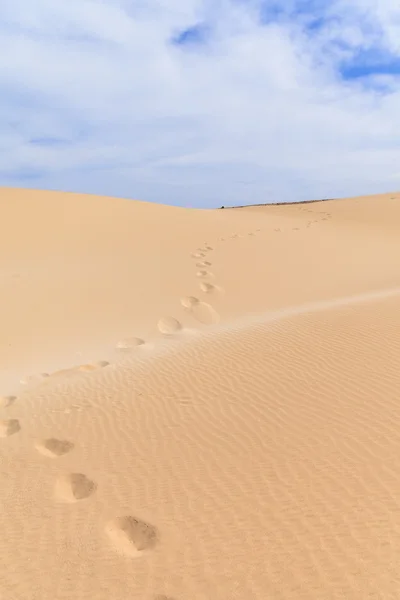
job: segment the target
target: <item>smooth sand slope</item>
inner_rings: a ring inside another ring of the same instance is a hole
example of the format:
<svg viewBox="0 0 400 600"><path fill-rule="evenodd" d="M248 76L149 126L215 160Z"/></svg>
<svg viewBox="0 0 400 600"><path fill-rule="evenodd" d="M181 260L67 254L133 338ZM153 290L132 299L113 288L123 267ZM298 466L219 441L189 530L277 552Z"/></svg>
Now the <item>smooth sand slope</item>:
<svg viewBox="0 0 400 600"><path fill-rule="evenodd" d="M134 600L395 599L400 597L400 222L400 193L299 205L200 211L101 197L0 188L0 316L0 600Z"/></svg>

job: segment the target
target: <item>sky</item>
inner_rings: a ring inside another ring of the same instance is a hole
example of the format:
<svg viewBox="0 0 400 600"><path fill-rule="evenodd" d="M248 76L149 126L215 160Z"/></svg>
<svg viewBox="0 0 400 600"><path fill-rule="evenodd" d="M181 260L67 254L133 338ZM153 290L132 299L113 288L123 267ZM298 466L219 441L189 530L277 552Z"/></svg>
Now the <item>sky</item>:
<svg viewBox="0 0 400 600"><path fill-rule="evenodd" d="M400 190L400 3L396 0L71 0L2 0L0 15L0 186L49 189L115 196L198 208L340 197Z"/></svg>

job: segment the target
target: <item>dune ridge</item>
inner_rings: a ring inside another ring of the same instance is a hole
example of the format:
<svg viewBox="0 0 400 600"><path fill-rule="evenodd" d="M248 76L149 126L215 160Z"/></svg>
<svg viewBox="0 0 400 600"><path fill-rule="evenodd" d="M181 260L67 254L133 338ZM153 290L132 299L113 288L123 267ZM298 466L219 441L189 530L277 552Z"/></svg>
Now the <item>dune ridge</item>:
<svg viewBox="0 0 400 600"><path fill-rule="evenodd" d="M2 356L0 416L0 596L29 600L84 598L157 600L251 598L397 598L400 587L396 565L399 552L399 421L400 236L393 235L400 222L400 204L394 194L303 206L248 207L234 211L192 211L103 198L3 190L1 198L16 199L19 210L28 203L37 230L27 233L26 247L2 245L4 337L0 350ZM8 296L16 294L15 279L9 277L18 256L19 277L43 304L21 315L22 298L12 306ZM18 215L0 203L6 218L2 240ZM37 351L36 363L26 351L27 339ZM92 224L89 243L81 223ZM51 312L54 301L62 302L62 310ZM38 249L34 240L47 237L46 243ZM162 240L170 239L170 247L160 250ZM70 229L62 231L65 213ZM128 305L118 311L121 296Z"/></svg>

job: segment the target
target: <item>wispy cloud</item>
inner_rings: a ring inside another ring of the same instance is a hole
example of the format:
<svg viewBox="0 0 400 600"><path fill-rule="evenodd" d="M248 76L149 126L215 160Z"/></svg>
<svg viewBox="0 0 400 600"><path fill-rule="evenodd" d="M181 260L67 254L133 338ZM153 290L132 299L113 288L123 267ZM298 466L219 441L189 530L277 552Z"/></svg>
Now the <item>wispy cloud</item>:
<svg viewBox="0 0 400 600"><path fill-rule="evenodd" d="M185 28L174 35L171 40L174 45L187 47L193 46L202 45L206 44L209 40L211 35L211 30L210 26L204 23L199 23Z"/></svg>
<svg viewBox="0 0 400 600"><path fill-rule="evenodd" d="M323 0L288 0L284 3L271 0L144 0L71 0L67 3L56 3L52 0L4 0L0 17L0 185L27 185L141 198L161 202L201 206L327 197L391 189L398 181L400 117L400 8L391 0Z"/></svg>

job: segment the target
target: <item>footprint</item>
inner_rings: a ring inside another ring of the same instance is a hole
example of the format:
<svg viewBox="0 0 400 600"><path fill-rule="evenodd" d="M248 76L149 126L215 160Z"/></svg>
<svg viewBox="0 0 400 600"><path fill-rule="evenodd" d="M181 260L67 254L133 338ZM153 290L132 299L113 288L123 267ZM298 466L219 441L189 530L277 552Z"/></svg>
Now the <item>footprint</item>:
<svg viewBox="0 0 400 600"><path fill-rule="evenodd" d="M115 549L120 552L129 556L136 557L145 551L152 549L158 543L158 533L155 527L131 516L124 516L112 520L106 524L105 531Z"/></svg>
<svg viewBox="0 0 400 600"><path fill-rule="evenodd" d="M110 364L108 361L96 361L98 362L83 364L78 367L78 371L83 372L89 372L94 371L107 366Z"/></svg>
<svg viewBox="0 0 400 600"><path fill-rule="evenodd" d="M88 498L90 496L96 491L97 485L85 475L80 473L74 473L62 476L56 481L54 492L56 498L61 501L71 503Z"/></svg>
<svg viewBox="0 0 400 600"><path fill-rule="evenodd" d="M154 600L175 600L172 597L161 594L154 597Z"/></svg>
<svg viewBox="0 0 400 600"><path fill-rule="evenodd" d="M189 311L196 320L203 324L208 325L214 324L219 322L219 315L212 306L199 300L198 298L191 296L181 298L181 303L184 308Z"/></svg>
<svg viewBox="0 0 400 600"><path fill-rule="evenodd" d="M197 278L198 277L201 278L208 277L212 277L212 274L209 272L205 270L201 270L196 273Z"/></svg>
<svg viewBox="0 0 400 600"><path fill-rule="evenodd" d="M194 258L203 258L205 257L205 253L203 252L195 252L194 254L193 252L191 256Z"/></svg>
<svg viewBox="0 0 400 600"><path fill-rule="evenodd" d="M3 438L8 437L19 432L21 428L19 421L16 419L9 419L7 420L0 420L0 438Z"/></svg>
<svg viewBox="0 0 400 600"><path fill-rule="evenodd" d="M12 405L16 401L17 397L15 396L0 396L0 408L7 408Z"/></svg>
<svg viewBox="0 0 400 600"><path fill-rule="evenodd" d="M116 348L119 350L124 351L128 351L133 349L144 344L145 343L143 339L135 337L130 337L121 340L117 343Z"/></svg>
<svg viewBox="0 0 400 600"><path fill-rule="evenodd" d="M213 249L214 248L208 245L205 245L204 248L208 251L212 251Z"/></svg>
<svg viewBox="0 0 400 600"><path fill-rule="evenodd" d="M171 335L176 333L182 329L182 325L179 321L172 317L162 317L158 322L157 326L160 332L166 335Z"/></svg>
<svg viewBox="0 0 400 600"><path fill-rule="evenodd" d="M184 308L190 309L194 306L199 303L199 299L193 296L187 296L182 298L181 299L181 303Z"/></svg>
<svg viewBox="0 0 400 600"><path fill-rule="evenodd" d="M201 282L200 285L201 292L202 291L206 293L211 293L217 290L218 288L214 285L207 282Z"/></svg>
<svg viewBox="0 0 400 600"><path fill-rule="evenodd" d="M49 377L49 373L38 373L40 374L30 375L26 376L21 379L20 382L23 385L33 385L39 383L43 381Z"/></svg>
<svg viewBox="0 0 400 600"><path fill-rule="evenodd" d="M36 444L36 448L40 453L44 455L52 458L56 458L64 455L71 451L74 447L74 444L68 441L54 438L50 438L41 441Z"/></svg>
<svg viewBox="0 0 400 600"><path fill-rule="evenodd" d="M76 372L76 368L72 367L73 368L62 369L52 372L50 376L53 378L60 378L72 375L76 375L77 371Z"/></svg>
<svg viewBox="0 0 400 600"><path fill-rule="evenodd" d="M212 263L208 261L204 261L196 263L196 266L200 268L205 267L211 266Z"/></svg>

